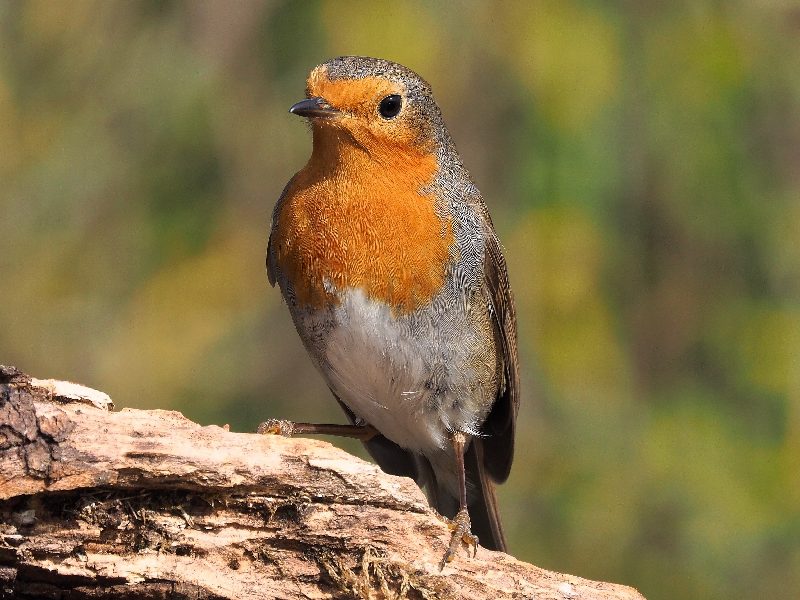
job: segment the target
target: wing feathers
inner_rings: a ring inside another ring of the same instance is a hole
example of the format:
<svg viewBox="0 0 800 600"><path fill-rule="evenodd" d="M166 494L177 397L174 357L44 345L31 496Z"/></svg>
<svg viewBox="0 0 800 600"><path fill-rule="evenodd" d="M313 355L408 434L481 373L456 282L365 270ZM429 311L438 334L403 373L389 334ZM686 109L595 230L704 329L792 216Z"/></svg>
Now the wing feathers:
<svg viewBox="0 0 800 600"><path fill-rule="evenodd" d="M483 462L494 481L501 483L507 479L513 459L516 415L519 407L519 374L515 309L508 279L506 264L500 245L487 212L484 213L486 247L485 251L484 282L488 290L493 309L492 314L494 330L502 363L503 381L493 408L486 421L483 430L487 437L483 439Z"/></svg>

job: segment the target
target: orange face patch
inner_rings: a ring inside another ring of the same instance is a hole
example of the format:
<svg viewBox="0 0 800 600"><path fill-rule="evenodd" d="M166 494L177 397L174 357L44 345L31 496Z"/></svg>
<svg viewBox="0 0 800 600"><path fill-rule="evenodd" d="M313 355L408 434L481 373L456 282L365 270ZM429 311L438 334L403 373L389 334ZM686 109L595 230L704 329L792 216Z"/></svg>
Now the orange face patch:
<svg viewBox="0 0 800 600"><path fill-rule="evenodd" d="M359 79L329 79L325 67L321 66L312 70L307 83L308 96L325 98L332 106L340 110L357 116L364 117L374 112L374 107L381 98L391 94L401 94L405 91L401 86L386 79L378 77L367 77Z"/></svg>
<svg viewBox="0 0 800 600"><path fill-rule="evenodd" d="M434 210L434 197L420 191L432 181L438 166L434 155L412 145L385 141L366 151L346 132L336 127L314 124L314 151L306 167L296 175L287 191L275 224L273 250L276 263L294 285L297 301L302 306L318 307L337 302L337 298L326 290L326 281L340 291L349 288L363 289L369 297L384 302L400 313L409 312L428 302L442 287L454 237L450 220L441 218Z"/></svg>
<svg viewBox="0 0 800 600"><path fill-rule="evenodd" d="M378 143L393 144L418 144L419 134L415 123L402 114L396 118L387 120L378 115L377 108L381 100L390 95L403 95L405 91L402 85L380 77L366 77L358 79L329 79L324 65L314 69L310 74L307 85L307 94L311 97L321 97L331 106L340 111L340 115L329 120L328 126L347 130L360 144L367 145Z"/></svg>

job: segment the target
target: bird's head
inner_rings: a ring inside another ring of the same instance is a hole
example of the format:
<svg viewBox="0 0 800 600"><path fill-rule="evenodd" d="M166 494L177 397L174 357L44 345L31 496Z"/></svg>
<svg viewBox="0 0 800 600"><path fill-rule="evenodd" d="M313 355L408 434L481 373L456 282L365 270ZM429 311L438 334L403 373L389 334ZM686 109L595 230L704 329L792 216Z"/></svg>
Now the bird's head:
<svg viewBox="0 0 800 600"><path fill-rule="evenodd" d="M427 82L418 75L404 66L386 60L364 57L348 56L333 59L318 66L310 73L307 83L307 98L291 106L290 113L309 118L313 126L315 146L335 140L356 146L371 155L379 156L382 152L414 149L422 153L434 153L446 136L440 112Z"/></svg>

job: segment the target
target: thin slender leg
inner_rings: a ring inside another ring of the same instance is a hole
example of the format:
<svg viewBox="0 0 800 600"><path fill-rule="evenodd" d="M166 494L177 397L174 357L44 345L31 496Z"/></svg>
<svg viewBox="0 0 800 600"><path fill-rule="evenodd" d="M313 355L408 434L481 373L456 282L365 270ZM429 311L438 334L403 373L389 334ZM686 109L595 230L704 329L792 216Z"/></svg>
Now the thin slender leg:
<svg viewBox="0 0 800 600"><path fill-rule="evenodd" d="M473 547L473 557L477 552L478 538L471 533L471 522L467 507L466 476L465 472L464 455L466 444L466 436L461 432L455 432L452 437L459 480L459 511L454 518L451 524L452 532L450 543L448 548L444 555L440 564L440 571L444 568L445 564L452 561L460 543L468 548Z"/></svg>
<svg viewBox="0 0 800 600"><path fill-rule="evenodd" d="M377 430L370 425L315 424L309 423L298 423L286 420L270 419L258 426L257 433L265 434L281 435L285 437L290 437L296 434L303 435L329 435L354 438L364 442L368 441L378 434Z"/></svg>

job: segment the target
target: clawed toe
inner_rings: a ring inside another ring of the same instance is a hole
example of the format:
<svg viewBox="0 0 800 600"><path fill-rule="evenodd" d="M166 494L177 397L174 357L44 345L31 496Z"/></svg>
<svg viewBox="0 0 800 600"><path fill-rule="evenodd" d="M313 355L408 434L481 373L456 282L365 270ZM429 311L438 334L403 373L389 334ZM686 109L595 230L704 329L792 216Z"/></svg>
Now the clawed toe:
<svg viewBox="0 0 800 600"><path fill-rule="evenodd" d="M268 435L280 435L284 437L291 437L294 432L294 423L288 420L276 419L268 419L268 420L260 424L257 429L257 434Z"/></svg>
<svg viewBox="0 0 800 600"><path fill-rule="evenodd" d="M469 515L466 509L462 509L456 515L453 520L449 522L448 526L452 531L450 543L448 548L444 555L440 564L440 570L442 570L446 564L452 561L460 545L464 546L469 552L469 548L473 548L473 558L477 553L478 537L471 533L471 523Z"/></svg>

